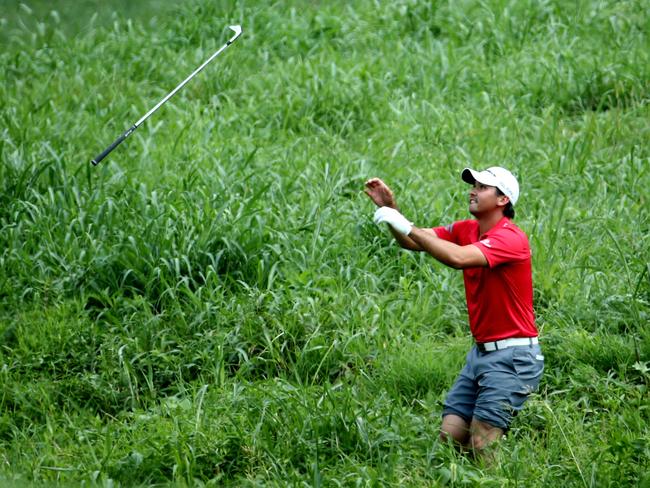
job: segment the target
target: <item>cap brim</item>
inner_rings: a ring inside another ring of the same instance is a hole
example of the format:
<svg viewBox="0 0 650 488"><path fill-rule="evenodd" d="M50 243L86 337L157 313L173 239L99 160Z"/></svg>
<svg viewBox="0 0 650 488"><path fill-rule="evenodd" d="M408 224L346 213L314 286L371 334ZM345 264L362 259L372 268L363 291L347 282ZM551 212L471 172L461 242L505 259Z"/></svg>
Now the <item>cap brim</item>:
<svg viewBox="0 0 650 488"><path fill-rule="evenodd" d="M476 178L477 172L469 168L464 168L461 174L461 176L462 180L469 184L474 184L476 180Z"/></svg>
<svg viewBox="0 0 650 488"><path fill-rule="evenodd" d="M461 176L464 181L470 184L474 184L477 180L481 184L498 187L499 183L497 179L487 171L483 171L479 172L466 167L462 172Z"/></svg>

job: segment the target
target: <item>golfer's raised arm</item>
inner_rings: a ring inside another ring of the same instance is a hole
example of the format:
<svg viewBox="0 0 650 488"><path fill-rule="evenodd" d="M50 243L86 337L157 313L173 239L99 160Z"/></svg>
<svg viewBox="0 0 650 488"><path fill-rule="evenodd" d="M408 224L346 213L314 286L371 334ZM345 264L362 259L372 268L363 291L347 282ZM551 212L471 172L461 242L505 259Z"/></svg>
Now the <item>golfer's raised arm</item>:
<svg viewBox="0 0 650 488"><path fill-rule="evenodd" d="M414 251L419 251L421 252L425 250L421 247L414 241L409 237L402 234L396 231L396 230L389 226L389 230L395 239L403 249Z"/></svg>
<svg viewBox="0 0 650 488"><path fill-rule="evenodd" d="M365 192L377 207L390 207L399 210L396 203L392 190L379 178L372 178L365 182ZM396 231L392 227L388 226L393 236L402 248L414 251L423 251L423 249L410 238Z"/></svg>
<svg viewBox="0 0 650 488"><path fill-rule="evenodd" d="M422 251L426 252L442 263L456 269L461 269L487 266L488 262L485 256L476 245L472 244L462 246L445 240L438 237L432 229L421 229L413 227L408 238L414 242Z"/></svg>

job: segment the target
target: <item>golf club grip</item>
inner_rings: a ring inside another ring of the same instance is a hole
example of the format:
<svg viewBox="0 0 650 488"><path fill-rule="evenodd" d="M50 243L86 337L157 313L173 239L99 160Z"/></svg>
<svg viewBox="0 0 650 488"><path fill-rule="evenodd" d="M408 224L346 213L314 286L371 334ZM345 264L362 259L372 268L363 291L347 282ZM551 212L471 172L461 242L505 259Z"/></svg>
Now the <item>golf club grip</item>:
<svg viewBox="0 0 650 488"><path fill-rule="evenodd" d="M111 152L129 136L137 127L134 125L122 134L109 146L101 153L93 159L91 161L94 166L98 164Z"/></svg>

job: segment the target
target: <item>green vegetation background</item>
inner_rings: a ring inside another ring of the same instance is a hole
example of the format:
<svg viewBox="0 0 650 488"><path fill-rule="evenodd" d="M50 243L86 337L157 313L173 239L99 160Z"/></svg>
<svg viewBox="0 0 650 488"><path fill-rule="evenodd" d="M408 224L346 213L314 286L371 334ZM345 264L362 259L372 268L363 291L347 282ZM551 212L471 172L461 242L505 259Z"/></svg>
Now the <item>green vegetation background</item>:
<svg viewBox="0 0 650 488"><path fill-rule="evenodd" d="M91 486L202 485L425 486L649 486L650 303L650 145L650 4L642 0L512 0L307 2L111 1L3 2L0 23L0 385L0 483L9 486L55 483ZM402 211L419 225L436 225L467 217L467 188L458 178L463 166L483 167L496 163L511 167L523 188L515 220L529 234L534 254L535 302L547 368L541 388L515 422L492 467L470 461L436 439L442 401L470 346L461 274L424 257L399 250L386 231L371 224L372 205L362 192L364 179L378 175L395 188ZM231 23L241 23L245 34L96 168L88 162L224 43Z"/></svg>

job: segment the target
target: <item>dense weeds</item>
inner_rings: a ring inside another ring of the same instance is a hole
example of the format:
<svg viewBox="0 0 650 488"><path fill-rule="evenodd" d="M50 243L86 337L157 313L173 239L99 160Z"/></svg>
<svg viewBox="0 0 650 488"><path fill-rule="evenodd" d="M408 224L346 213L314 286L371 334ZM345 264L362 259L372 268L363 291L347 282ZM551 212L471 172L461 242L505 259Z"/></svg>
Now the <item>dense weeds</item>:
<svg viewBox="0 0 650 488"><path fill-rule="evenodd" d="M650 380L650 221L646 188L650 187L648 5L643 1L515 2L508 1L351 3L190 1L175 7L165 2L57 2L34 2L10 2L1 16L0 157L0 484L83 483L94 486L346 485L643 486L648 483L648 384ZM460 169L494 164L512 167L523 187L516 221L529 234L533 250L536 312L547 365L542 385L501 445L494 466L482 466L440 443L437 433L442 402L470 344L461 275L424 256L399 251L386 232L371 224L371 204L362 193L364 179L379 175L395 189L403 212L422 227L468 217ZM88 162L222 44L227 24L242 23L244 35L95 169Z"/></svg>

